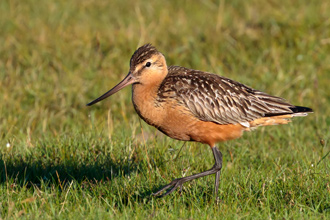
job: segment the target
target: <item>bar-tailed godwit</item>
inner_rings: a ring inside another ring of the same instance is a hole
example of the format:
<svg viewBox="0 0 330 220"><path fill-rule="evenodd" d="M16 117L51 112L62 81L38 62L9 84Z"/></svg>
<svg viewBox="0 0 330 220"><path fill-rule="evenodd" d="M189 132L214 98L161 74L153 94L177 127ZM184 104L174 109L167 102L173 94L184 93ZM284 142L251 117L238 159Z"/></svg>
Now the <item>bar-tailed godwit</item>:
<svg viewBox="0 0 330 220"><path fill-rule="evenodd" d="M230 79L210 73L178 66L167 66L165 58L157 49L150 44L146 44L135 51L130 61L130 69L128 75L116 86L95 100L86 105L90 106L117 92L126 86L132 84L132 101L137 114L147 123L155 127L168 136L178 140L199 142L210 146L214 156L215 164L211 169L194 175L176 179L152 195L164 196L169 194L186 182L206 175L215 174L215 193L217 197L220 173L222 166L222 154L215 145L216 143L239 138L244 131L248 131L259 126L286 124L295 116L305 116L313 110L309 108L292 105L282 98L267 94Z"/></svg>

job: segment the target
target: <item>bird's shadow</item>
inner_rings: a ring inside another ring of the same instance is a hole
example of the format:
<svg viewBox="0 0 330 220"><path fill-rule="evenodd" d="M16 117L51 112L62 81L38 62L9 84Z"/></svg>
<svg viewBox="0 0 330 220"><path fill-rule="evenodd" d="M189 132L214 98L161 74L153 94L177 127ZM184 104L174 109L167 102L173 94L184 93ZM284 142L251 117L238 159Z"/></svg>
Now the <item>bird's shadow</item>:
<svg viewBox="0 0 330 220"><path fill-rule="evenodd" d="M47 187L56 186L60 190L68 186L73 181L74 181L82 185L90 186L95 184L104 183L108 183L118 178L128 178L133 173L142 171L141 164L145 163L144 161L134 160L135 161L119 160L115 161L109 157L102 162L96 162L91 164L89 160L85 166L84 161L65 161L55 162L47 160L43 160L43 158L31 161L15 158L6 160L0 157L0 184L12 184L27 187L39 187L42 185ZM155 185L155 187L146 188L142 188L137 198L139 201L144 202L149 201L152 197L152 193L160 187Z"/></svg>

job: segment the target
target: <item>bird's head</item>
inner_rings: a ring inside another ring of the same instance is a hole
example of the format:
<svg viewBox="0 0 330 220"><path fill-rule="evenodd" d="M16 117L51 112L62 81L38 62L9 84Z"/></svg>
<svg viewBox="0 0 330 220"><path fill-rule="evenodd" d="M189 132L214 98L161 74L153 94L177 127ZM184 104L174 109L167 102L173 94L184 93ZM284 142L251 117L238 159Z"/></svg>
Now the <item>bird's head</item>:
<svg viewBox="0 0 330 220"><path fill-rule="evenodd" d="M154 47L150 44L145 44L147 45L142 46L135 51L131 58L130 63L130 69L128 74L123 80L110 90L98 98L91 102L86 105L90 106L108 97L117 92L123 88L131 84L140 84L143 86L151 86L158 83L160 84L166 76L168 72L165 58L163 54L161 53Z"/></svg>

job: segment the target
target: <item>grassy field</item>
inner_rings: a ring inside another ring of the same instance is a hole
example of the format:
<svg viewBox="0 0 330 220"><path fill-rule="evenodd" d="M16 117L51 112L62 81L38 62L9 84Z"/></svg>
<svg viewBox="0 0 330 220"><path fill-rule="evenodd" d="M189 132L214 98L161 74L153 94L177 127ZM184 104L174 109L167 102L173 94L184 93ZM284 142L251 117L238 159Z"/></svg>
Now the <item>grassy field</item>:
<svg viewBox="0 0 330 220"><path fill-rule="evenodd" d="M26 218L59 219L101 219L105 218L128 219L330 219L330 38L330 2L326 0L262 1L255 0L241 1L214 1L208 0L198 3L187 1L134 1L78 0L38 1L1 0L0 5L0 119L0 219ZM213 193L214 176L203 178L186 184L182 193L176 192L164 198L154 198L149 195L175 178L189 175L206 170L213 165L213 156L208 146L196 143L176 141L164 136L138 118L132 106L130 89L125 89L107 100L92 107L85 107L87 103L105 92L121 80L128 73L130 57L137 47L145 43L153 43L166 57L169 65L179 65L223 75L274 95L282 96L294 104L312 107L315 113L303 118L296 118L292 124L260 128L253 132L247 132L241 139L217 145L224 155L224 161L220 185L220 203L216 205Z"/></svg>

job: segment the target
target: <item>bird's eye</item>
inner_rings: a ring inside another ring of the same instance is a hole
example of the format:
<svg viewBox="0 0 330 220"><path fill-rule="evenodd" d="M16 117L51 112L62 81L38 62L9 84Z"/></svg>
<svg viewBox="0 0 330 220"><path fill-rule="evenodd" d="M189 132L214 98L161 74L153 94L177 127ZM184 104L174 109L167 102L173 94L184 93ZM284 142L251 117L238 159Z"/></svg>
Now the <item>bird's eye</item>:
<svg viewBox="0 0 330 220"><path fill-rule="evenodd" d="M151 66L151 62L147 62L145 65L146 67L150 67Z"/></svg>

